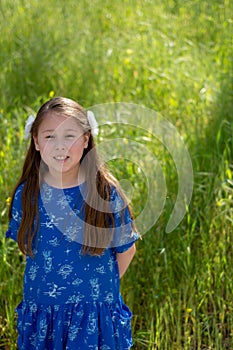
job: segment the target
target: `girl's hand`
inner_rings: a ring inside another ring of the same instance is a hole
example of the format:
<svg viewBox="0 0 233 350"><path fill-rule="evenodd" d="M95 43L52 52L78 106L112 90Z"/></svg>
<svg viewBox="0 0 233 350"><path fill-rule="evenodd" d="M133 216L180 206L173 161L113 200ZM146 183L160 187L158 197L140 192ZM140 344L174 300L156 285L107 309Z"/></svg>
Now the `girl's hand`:
<svg viewBox="0 0 233 350"><path fill-rule="evenodd" d="M136 247L134 243L128 250L122 253L117 253L117 256L116 254L118 265L120 278L124 275L130 264L136 252Z"/></svg>

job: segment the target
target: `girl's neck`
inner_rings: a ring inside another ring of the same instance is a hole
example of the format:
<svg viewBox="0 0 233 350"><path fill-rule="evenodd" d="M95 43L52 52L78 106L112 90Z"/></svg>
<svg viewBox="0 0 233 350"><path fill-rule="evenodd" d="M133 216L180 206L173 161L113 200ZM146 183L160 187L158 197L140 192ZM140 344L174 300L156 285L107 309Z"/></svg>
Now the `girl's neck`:
<svg viewBox="0 0 233 350"><path fill-rule="evenodd" d="M53 176L52 176L49 172L45 173L43 177L43 181L47 183L49 185L53 187L64 189L62 188L70 188L78 186L85 181L85 177L83 174L79 174L77 177L73 178L61 177L57 178Z"/></svg>

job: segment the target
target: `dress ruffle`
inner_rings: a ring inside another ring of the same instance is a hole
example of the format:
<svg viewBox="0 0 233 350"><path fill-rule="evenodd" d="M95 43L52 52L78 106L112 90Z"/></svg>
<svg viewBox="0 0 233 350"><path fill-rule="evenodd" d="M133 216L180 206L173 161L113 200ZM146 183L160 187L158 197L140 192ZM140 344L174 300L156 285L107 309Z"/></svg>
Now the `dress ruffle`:
<svg viewBox="0 0 233 350"><path fill-rule="evenodd" d="M86 350L90 349L97 350L118 350L129 349L132 345L132 340L130 322L132 314L128 307L124 303L112 305L104 302L83 302L76 304L52 305L48 305L29 303L22 301L16 309L18 316L18 346L20 350L62 350L66 349L79 350Z"/></svg>

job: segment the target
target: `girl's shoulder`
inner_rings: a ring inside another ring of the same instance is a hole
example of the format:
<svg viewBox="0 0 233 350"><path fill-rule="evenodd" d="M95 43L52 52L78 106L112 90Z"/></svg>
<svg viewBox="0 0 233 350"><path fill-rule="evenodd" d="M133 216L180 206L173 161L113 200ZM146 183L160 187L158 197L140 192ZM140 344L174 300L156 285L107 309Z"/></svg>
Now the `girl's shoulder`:
<svg viewBox="0 0 233 350"><path fill-rule="evenodd" d="M124 209L128 206L127 203L126 199L124 195L121 190L116 187L115 185L111 185L110 190L110 198L111 208L113 208L117 211L123 210Z"/></svg>
<svg viewBox="0 0 233 350"><path fill-rule="evenodd" d="M22 193L24 186L25 183L24 182L20 184L16 187L12 200L12 213L14 213L16 211L21 211L22 209Z"/></svg>
<svg viewBox="0 0 233 350"><path fill-rule="evenodd" d="M123 201L123 191L118 187L116 186L118 185L112 184L110 186L110 199L113 200L116 198L121 198Z"/></svg>
<svg viewBox="0 0 233 350"><path fill-rule="evenodd" d="M22 183L17 186L13 195L12 201L12 205L10 215L10 220L8 229L6 233L6 238L11 238L15 241L17 241L17 237L18 231L22 217L22 192L24 185L24 183Z"/></svg>
<svg viewBox="0 0 233 350"><path fill-rule="evenodd" d="M21 182L23 183L19 184L15 190L14 196L13 200L15 201L19 201L17 200L21 199L22 195L23 187L24 189L25 182Z"/></svg>
<svg viewBox="0 0 233 350"><path fill-rule="evenodd" d="M23 189L25 184L25 181L21 182L23 183L20 183L16 189L17 194L18 193L22 192Z"/></svg>

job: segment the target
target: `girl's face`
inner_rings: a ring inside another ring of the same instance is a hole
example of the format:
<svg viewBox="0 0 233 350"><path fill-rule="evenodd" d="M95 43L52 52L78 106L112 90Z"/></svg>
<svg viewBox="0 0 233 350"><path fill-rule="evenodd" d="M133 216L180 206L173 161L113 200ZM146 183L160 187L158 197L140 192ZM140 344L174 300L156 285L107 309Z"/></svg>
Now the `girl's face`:
<svg viewBox="0 0 233 350"><path fill-rule="evenodd" d="M56 180L63 180L72 183L77 181L80 163L80 160L83 154L84 148L87 148L89 139L89 134L84 134L78 122L75 118L61 115L55 112L51 112L46 115L39 127L37 136L34 137L35 149L40 152L41 157L45 164L48 166L50 179Z"/></svg>

